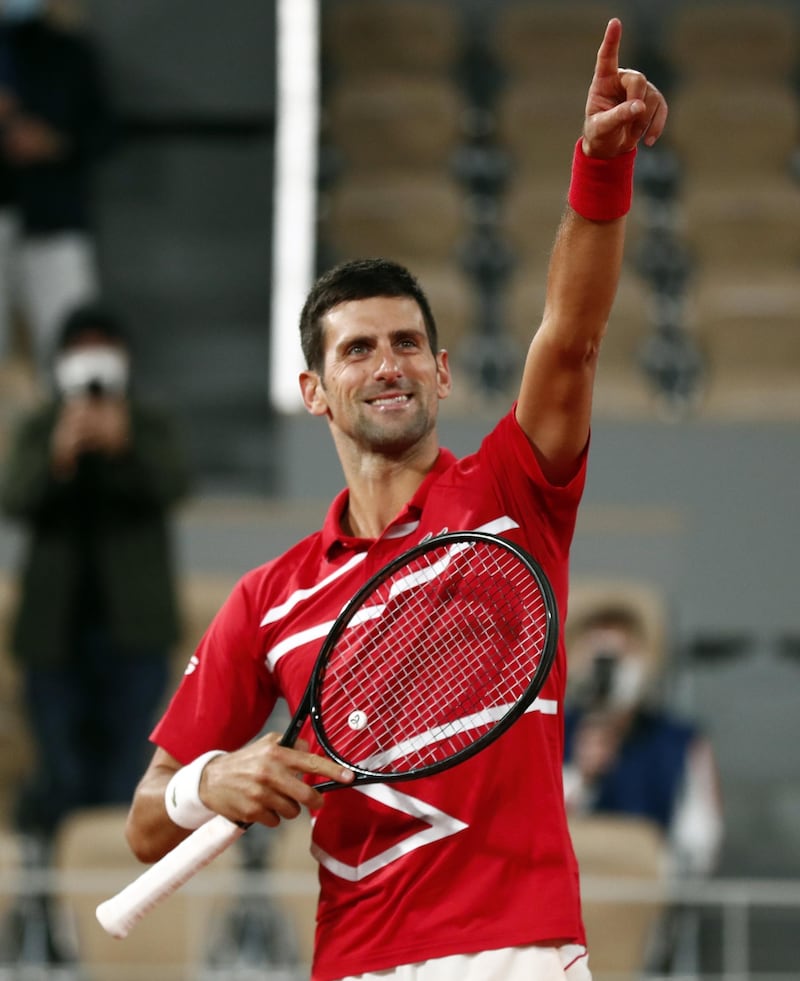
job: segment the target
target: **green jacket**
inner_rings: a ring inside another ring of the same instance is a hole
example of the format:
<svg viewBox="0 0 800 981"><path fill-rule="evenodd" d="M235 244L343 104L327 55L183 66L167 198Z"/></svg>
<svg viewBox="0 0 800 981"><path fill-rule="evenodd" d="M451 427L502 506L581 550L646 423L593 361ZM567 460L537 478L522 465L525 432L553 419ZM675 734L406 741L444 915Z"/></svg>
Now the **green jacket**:
<svg viewBox="0 0 800 981"><path fill-rule="evenodd" d="M188 470L172 424L164 413L132 402L130 451L120 457L94 459L91 481L92 561L98 583L102 584L108 625L115 644L127 651L167 649L179 636L179 618L167 513L188 490ZM11 644L14 655L24 664L59 664L67 657L72 618L87 539L80 533L81 515L86 513L86 485L76 479L56 480L50 470L50 442L58 411L57 403L49 403L22 420L14 436L0 485L0 507L9 518L23 523L29 529L28 544L21 571L19 607L12 626Z"/></svg>

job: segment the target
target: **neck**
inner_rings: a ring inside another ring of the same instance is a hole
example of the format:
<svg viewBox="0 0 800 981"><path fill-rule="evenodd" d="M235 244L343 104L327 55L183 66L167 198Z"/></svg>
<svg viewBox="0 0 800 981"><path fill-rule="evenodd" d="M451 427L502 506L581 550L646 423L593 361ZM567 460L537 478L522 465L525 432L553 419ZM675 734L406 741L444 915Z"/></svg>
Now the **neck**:
<svg viewBox="0 0 800 981"><path fill-rule="evenodd" d="M433 445L426 454L416 455L414 459L394 461L383 458L361 457L357 467L344 466L349 494L348 510L342 519L344 530L353 537L378 538L413 496L432 468L438 456L438 446Z"/></svg>

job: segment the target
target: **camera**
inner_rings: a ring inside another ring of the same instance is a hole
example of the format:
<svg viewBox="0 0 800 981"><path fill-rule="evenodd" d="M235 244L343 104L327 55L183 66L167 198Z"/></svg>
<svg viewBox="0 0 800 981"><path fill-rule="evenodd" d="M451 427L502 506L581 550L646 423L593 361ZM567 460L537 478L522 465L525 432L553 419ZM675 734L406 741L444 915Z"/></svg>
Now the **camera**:
<svg viewBox="0 0 800 981"><path fill-rule="evenodd" d="M587 674L577 686L576 699L586 709L601 711L618 710L627 710L640 703L645 692L647 677L646 663L639 652L620 652L601 648L592 657Z"/></svg>
<svg viewBox="0 0 800 981"><path fill-rule="evenodd" d="M619 656L613 652L599 651L593 657L588 675L582 682L578 696L580 703L589 708L603 708L612 700L612 696L615 686L615 676L619 667Z"/></svg>

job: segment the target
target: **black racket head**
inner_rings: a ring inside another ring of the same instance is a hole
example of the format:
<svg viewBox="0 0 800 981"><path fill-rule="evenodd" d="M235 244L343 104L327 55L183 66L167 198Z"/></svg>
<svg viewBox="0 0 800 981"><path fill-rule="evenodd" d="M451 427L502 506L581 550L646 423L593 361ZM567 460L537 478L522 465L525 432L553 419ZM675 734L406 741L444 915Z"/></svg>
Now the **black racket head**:
<svg viewBox="0 0 800 981"><path fill-rule="evenodd" d="M530 705L543 686L555 656L558 633L557 609L551 586L538 564L519 545L486 532L450 532L428 539L397 557L366 583L341 612L320 651L310 689L310 713L316 736L327 754L356 773L356 783L405 780L439 772L469 758L502 734Z"/></svg>

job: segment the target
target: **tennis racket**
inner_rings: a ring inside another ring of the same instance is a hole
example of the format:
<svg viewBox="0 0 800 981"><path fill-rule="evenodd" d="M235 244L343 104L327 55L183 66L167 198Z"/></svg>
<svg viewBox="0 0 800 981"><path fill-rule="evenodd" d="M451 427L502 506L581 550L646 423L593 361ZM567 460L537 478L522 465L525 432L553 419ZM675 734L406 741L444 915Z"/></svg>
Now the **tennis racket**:
<svg viewBox="0 0 800 981"><path fill-rule="evenodd" d="M326 635L301 703L280 742L291 747L309 718L322 750L356 776L347 786L330 780L314 784L321 792L371 783L405 781L439 773L473 756L494 741L522 715L542 689L555 655L558 633L557 608L549 581L539 566L522 548L503 538L480 532L447 532L419 543L390 562L366 582L345 606ZM241 836L247 828L218 815L196 830L124 889L97 908L97 918L106 931L121 938L154 907Z"/></svg>

